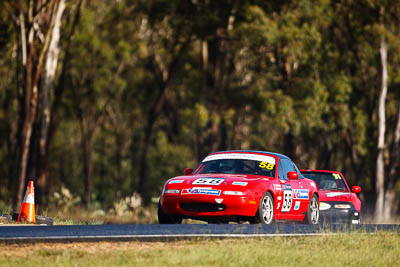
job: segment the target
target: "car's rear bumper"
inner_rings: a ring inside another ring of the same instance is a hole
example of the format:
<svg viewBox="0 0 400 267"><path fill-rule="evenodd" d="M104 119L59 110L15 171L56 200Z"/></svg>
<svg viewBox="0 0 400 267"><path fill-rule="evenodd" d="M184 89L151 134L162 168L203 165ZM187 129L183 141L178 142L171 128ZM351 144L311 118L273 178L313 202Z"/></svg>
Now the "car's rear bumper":
<svg viewBox="0 0 400 267"><path fill-rule="evenodd" d="M324 201L320 201L329 204L331 207L328 209L324 210L320 210L320 218L322 222L327 223L342 223L359 224L360 220L361 212L356 210L354 206L351 202L337 202L329 201L331 202ZM351 207L347 208L335 208L335 205L348 205Z"/></svg>
<svg viewBox="0 0 400 267"><path fill-rule="evenodd" d="M162 195L160 199L163 211L168 214L178 214L190 218L203 218L212 217L217 218L221 217L242 216L254 216L257 211L259 202L252 197L240 196L226 196L222 197L212 196L200 196L196 195L190 196L175 195L177 196Z"/></svg>

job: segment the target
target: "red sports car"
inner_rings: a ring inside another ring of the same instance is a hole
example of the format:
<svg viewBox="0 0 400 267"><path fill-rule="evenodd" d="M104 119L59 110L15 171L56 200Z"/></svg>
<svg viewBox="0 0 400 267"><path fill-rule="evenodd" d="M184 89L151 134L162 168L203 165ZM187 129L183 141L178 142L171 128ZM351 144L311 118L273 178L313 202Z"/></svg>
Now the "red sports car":
<svg viewBox="0 0 400 267"><path fill-rule="evenodd" d="M195 171L186 168L184 176L180 176L169 179L164 185L158 208L158 215L159 223L181 223L183 218L191 218L206 221L210 223L226 223L230 221L270 224L275 220L284 221L303 221L310 224L317 224L319 220L319 194L315 182L304 177L293 162L287 156L270 152L237 150L239 151L226 151L213 153L204 158Z"/></svg>
<svg viewBox="0 0 400 267"><path fill-rule="evenodd" d="M348 222L354 224L359 224L361 215L361 202L356 194L362 191L360 186L353 186L351 191L342 173L336 171L318 170L301 170L301 173L306 177L313 180L317 183L319 190L320 206L321 218L323 221L334 222Z"/></svg>

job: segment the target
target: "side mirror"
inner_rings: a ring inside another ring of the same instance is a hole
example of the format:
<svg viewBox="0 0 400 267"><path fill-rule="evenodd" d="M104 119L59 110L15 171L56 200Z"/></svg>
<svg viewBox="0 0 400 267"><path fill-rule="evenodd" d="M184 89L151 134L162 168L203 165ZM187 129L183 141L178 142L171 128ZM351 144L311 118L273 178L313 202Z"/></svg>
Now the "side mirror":
<svg viewBox="0 0 400 267"><path fill-rule="evenodd" d="M299 174L297 172L291 171L287 173L287 177L290 179L297 179L299 178Z"/></svg>
<svg viewBox="0 0 400 267"><path fill-rule="evenodd" d="M186 168L184 171L184 175L191 175L193 173L193 169L189 168Z"/></svg>
<svg viewBox="0 0 400 267"><path fill-rule="evenodd" d="M361 191L361 187L359 186L353 186L352 188L352 192L355 193L360 193Z"/></svg>

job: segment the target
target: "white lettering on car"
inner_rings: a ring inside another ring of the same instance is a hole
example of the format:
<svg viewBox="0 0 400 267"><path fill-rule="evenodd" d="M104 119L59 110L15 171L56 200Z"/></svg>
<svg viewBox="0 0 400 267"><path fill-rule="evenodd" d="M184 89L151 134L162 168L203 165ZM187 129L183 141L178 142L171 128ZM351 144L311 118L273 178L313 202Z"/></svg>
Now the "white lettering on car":
<svg viewBox="0 0 400 267"><path fill-rule="evenodd" d="M208 178L204 177L206 178L200 178L195 180L192 184L197 185L219 185L226 179L222 178Z"/></svg>

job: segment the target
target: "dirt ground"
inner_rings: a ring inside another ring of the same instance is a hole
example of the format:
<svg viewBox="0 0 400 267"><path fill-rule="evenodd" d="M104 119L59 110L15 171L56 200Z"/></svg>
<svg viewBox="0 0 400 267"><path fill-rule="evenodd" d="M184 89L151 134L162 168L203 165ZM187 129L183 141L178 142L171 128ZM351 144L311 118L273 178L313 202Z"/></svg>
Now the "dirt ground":
<svg viewBox="0 0 400 267"><path fill-rule="evenodd" d="M112 250L118 250L122 251L131 250L136 250L147 251L157 249L164 247L167 243L157 242L75 242L73 243L45 243L23 244L14 244L0 243L0 257L5 256L13 256L18 257L27 256L34 253L38 250L75 250L82 251L88 253L97 253L106 252ZM180 248L187 247L191 245L190 242L172 242L167 244L169 248L175 247L176 249Z"/></svg>

